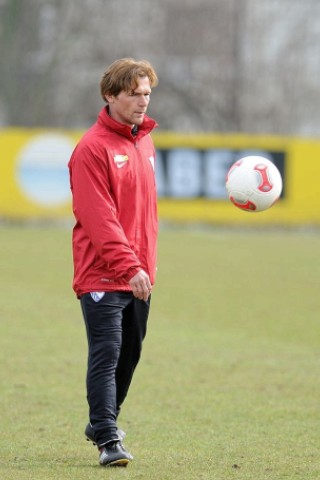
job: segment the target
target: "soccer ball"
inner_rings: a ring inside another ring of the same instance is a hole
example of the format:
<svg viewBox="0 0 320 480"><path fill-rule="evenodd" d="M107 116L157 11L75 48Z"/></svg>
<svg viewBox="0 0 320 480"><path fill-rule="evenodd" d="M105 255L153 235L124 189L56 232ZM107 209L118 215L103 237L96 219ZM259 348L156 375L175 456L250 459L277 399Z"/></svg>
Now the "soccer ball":
<svg viewBox="0 0 320 480"><path fill-rule="evenodd" d="M247 156L238 160L232 165L227 174L226 187L229 198L236 207L248 212L259 212L270 208L280 197L282 190L282 180L280 172L274 164L269 160L260 156Z"/></svg>

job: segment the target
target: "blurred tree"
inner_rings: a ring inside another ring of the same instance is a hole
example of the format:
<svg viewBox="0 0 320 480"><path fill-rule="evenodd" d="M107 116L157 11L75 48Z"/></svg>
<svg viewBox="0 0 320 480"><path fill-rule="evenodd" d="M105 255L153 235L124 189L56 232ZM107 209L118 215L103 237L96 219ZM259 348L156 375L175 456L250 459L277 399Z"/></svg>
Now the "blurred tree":
<svg viewBox="0 0 320 480"><path fill-rule="evenodd" d="M320 123L320 101L318 93L318 80L320 76L320 0L207 0L144 0L111 2L104 0L0 0L0 47L1 65L0 88L0 125L52 126L74 128L85 128L94 120L102 102L99 95L99 81L105 67L116 58L127 56L146 58L154 64L160 76L160 85L153 93L150 112L158 121L162 129L184 131L234 131L318 135Z"/></svg>
<svg viewBox="0 0 320 480"><path fill-rule="evenodd" d="M52 63L44 32L47 27L42 23L46 20L42 16L47 6L43 5L40 9L36 8L36 2L26 2L22 0L12 0L1 3L0 53L2 68L0 79L1 98L4 111L2 115L6 124L36 126L46 122L50 100L50 86L52 70Z"/></svg>

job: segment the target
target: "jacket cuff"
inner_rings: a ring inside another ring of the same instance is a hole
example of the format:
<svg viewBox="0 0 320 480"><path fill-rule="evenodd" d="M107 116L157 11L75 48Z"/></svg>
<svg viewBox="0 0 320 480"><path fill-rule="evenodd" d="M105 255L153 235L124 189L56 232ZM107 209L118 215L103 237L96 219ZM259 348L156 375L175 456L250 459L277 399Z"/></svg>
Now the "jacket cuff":
<svg viewBox="0 0 320 480"><path fill-rule="evenodd" d="M140 267L134 267L130 268L126 276L124 277L127 282L129 282L136 274L142 270L142 268Z"/></svg>

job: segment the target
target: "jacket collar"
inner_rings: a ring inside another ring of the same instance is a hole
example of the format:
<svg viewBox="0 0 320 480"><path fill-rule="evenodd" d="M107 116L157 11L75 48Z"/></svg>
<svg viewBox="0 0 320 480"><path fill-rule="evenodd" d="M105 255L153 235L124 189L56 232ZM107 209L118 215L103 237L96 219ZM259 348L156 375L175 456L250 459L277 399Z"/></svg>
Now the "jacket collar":
<svg viewBox="0 0 320 480"><path fill-rule="evenodd" d="M126 137L133 141L138 140L144 136L150 133L153 129L157 127L158 125L156 121L146 115L144 117L143 123L139 126L137 135L132 135L131 127L127 125L121 123L110 117L108 113L108 108L106 105L100 112L98 116L97 123L105 128L110 129L125 137Z"/></svg>

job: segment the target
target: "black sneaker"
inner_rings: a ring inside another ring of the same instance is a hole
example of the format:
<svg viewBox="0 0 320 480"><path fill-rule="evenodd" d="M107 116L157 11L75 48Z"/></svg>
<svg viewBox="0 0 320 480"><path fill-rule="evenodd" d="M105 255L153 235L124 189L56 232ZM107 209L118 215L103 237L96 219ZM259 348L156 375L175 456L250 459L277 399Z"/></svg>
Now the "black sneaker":
<svg viewBox="0 0 320 480"><path fill-rule="evenodd" d="M131 459L131 455L124 449L119 440L109 442L105 445L98 447L100 452L99 461L100 465L105 466L113 466L126 467Z"/></svg>
<svg viewBox="0 0 320 480"><path fill-rule="evenodd" d="M92 441L93 445L97 445L96 439L95 436L95 432L93 428L90 423L88 423L84 432L86 437L87 441ZM127 451L123 445L122 442L126 436L126 434L123 430L119 429L117 429L117 436L119 440L119 445L122 450L128 455L129 459L129 460L133 460L133 458L132 454Z"/></svg>
<svg viewBox="0 0 320 480"><path fill-rule="evenodd" d="M95 437L95 432L93 428L90 423L88 423L85 429L85 433L84 431L87 441L91 441L95 446L97 443ZM117 429L117 436L121 442L125 439L126 435L126 433L122 430L121 429Z"/></svg>

